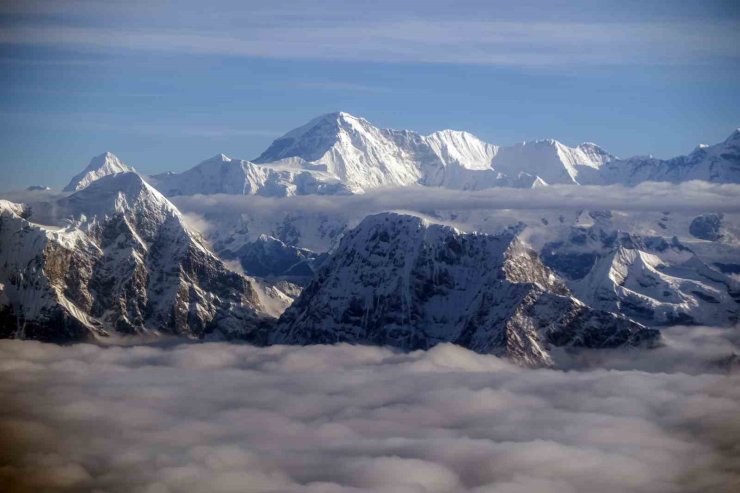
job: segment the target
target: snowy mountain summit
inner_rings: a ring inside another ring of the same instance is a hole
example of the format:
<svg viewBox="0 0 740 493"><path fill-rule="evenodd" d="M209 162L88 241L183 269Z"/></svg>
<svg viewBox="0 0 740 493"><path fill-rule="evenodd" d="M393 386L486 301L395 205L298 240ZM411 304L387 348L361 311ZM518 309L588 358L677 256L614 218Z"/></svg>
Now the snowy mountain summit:
<svg viewBox="0 0 740 493"><path fill-rule="evenodd" d="M701 146L689 155L666 160L640 158L620 159L590 141L571 148L554 139L536 140L508 146L490 144L467 132L443 130L425 136L409 130L380 129L364 119L340 112L321 116L279 138L254 161L258 163L273 163L291 160L304 166L324 168L356 194L378 187L417 184L467 190L474 190L498 186L529 187L551 184L595 185L616 183L634 185L643 181L664 181L677 182L693 179L720 182L740 183L740 139L738 130L722 143L712 146Z"/></svg>
<svg viewBox="0 0 740 493"><path fill-rule="evenodd" d="M135 169L125 164L116 156L110 152L106 152L93 158L85 169L73 177L63 191L68 192L73 192L84 188L94 181L105 176L118 173L131 172L135 172Z"/></svg>
<svg viewBox="0 0 740 493"><path fill-rule="evenodd" d="M590 141L572 148L554 139L537 140L506 146L492 145L465 131L443 130L424 135L413 131L378 128L363 118L344 112L336 112L320 116L276 139L265 151L252 161L235 160L220 154L184 172L162 174L151 177L153 183L167 196L219 193L247 195L282 196L315 194L328 195L366 192L377 188L416 185L464 190L476 190L498 187L531 188L557 184L576 185L621 184L631 186L644 181L664 181L677 182L693 179L721 182L740 183L740 156L737 131L721 144L699 147L689 155L666 160L651 158L620 159Z"/></svg>
<svg viewBox="0 0 740 493"><path fill-rule="evenodd" d="M390 186L403 186L417 184L466 189L485 188L491 186L511 183L492 169L492 162L498 151L498 147L484 142L473 135L465 132L445 130L425 136L412 131L404 130L383 129L376 127L366 120L343 112L337 112L321 116L279 138L254 161L258 163L279 162L292 159L305 166L325 167L327 172L335 176L354 193L361 193L376 188Z"/></svg>
<svg viewBox="0 0 740 493"><path fill-rule="evenodd" d="M199 338L212 334L222 337L254 340L265 322L258 294L249 280L226 269L223 264L185 224L181 215L170 202L134 172L107 175L53 205L66 222L64 227L36 225L20 206L5 202L0 207L0 336L62 342L122 334L158 335L165 334Z"/></svg>

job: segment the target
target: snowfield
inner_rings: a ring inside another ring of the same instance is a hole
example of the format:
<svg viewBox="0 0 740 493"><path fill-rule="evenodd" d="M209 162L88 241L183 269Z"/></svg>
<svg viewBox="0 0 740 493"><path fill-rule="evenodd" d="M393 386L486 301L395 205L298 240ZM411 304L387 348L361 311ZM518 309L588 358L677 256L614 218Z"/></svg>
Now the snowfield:
<svg viewBox="0 0 740 493"><path fill-rule="evenodd" d="M736 332L699 327L666 329L667 346L650 352L601 350L570 360L571 371L521 369L493 356L480 355L449 344L405 354L370 346L257 347L225 343L140 345L105 347L83 344L64 347L31 341L0 341L0 399L6 403L0 416L0 436L14 448L0 448L5 466L0 471L1 491L217 492L533 492L731 492L740 489L740 421L740 373L730 371L740 349Z"/></svg>

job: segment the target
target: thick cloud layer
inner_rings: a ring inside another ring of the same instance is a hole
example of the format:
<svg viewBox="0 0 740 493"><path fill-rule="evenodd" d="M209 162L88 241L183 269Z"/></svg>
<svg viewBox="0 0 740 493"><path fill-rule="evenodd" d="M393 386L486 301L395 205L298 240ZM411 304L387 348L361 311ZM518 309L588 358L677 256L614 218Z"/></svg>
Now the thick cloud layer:
<svg viewBox="0 0 740 493"><path fill-rule="evenodd" d="M449 210L522 209L526 210L553 209L563 210L602 209L633 211L672 211L695 212L709 211L740 212L740 205L736 199L740 194L740 185L694 181L678 184L648 182L632 187L616 186L583 186L561 185L532 189L495 188L478 191L463 191L421 186L379 189L358 195L336 196L303 196L284 198L274 198L217 194L174 197L173 202L184 212L203 213L246 213L267 209L273 211L285 212L310 210L323 213L344 214L349 210L361 211L366 214L390 210Z"/></svg>
<svg viewBox="0 0 740 493"><path fill-rule="evenodd" d="M368 215L386 211L394 211L418 214L463 230L494 233L513 225L523 223L536 228L539 234L555 233L551 226L573 223L584 210L610 210L616 213L614 228L639 233L686 237L690 221L700 213L723 212L725 225L736 232L740 217L740 205L736 199L740 194L740 185L697 182L678 183L644 183L635 187L611 186L555 186L532 189L497 188L472 192L429 187L413 187L378 189L364 194L343 196L303 196L280 198L215 194L173 197L173 202L186 216L190 225L216 243L222 244L233 241L235 230L248 230L252 242L261 232L290 241L293 229L298 246L322 252L331 248L335 238L327 233L353 227ZM666 214L672 217L666 225ZM247 227L241 223L246 218Z"/></svg>
<svg viewBox="0 0 740 493"><path fill-rule="evenodd" d="M667 339L671 345L657 350L601 353L599 363L611 368L582 371L524 370L493 357L478 355L449 344L429 351L399 354L383 348L332 346L259 348L218 343L141 345L106 347L83 345L62 347L34 342L0 341L0 435L0 491L215 492L564 492L620 492L737 491L740 486L740 375L728 372L731 353L740 351L724 331L678 329Z"/></svg>

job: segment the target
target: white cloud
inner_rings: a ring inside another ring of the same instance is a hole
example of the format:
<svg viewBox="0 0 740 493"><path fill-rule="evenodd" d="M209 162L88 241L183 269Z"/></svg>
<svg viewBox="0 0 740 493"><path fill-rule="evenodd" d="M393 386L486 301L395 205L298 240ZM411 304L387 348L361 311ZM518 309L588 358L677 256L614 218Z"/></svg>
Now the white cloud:
<svg viewBox="0 0 740 493"><path fill-rule="evenodd" d="M500 19L488 14L477 18L420 14L390 15L386 12L369 12L359 20L355 12L344 10L338 15L310 21L300 15L307 10L298 3L294 17L264 10L250 19L239 7L221 10L222 17L203 16L200 12L184 11L178 14L190 28L185 31L169 21L166 10L154 15L155 25L144 15L127 20L131 25L107 25L102 27L96 22L69 24L60 23L18 24L0 30L0 43L31 45L82 47L103 50L118 49L290 59L308 59L410 63L488 64L523 67L544 67L635 64L707 64L722 60L735 60L740 56L736 21L715 19L626 21L587 20ZM224 17L229 13L242 24Z"/></svg>
<svg viewBox="0 0 740 493"><path fill-rule="evenodd" d="M722 184L695 181L678 184L646 182L633 187L615 186L581 186L559 185L534 189L495 188L473 192L431 187L404 187L401 194L396 188L378 189L360 195L338 196L301 196L285 198L271 198L255 196L220 195L202 195L174 197L173 201L181 210L196 213L244 213L266 209L283 212L308 210L343 215L350 209L367 214L390 210L453 210L457 211L474 210L516 209L529 210L553 209L564 210L601 209L632 211L674 211L697 212L711 211L740 212L740 205L736 199L740 194L740 185Z"/></svg>
<svg viewBox="0 0 740 493"><path fill-rule="evenodd" d="M492 356L479 355L448 344L429 351L402 354L378 347L327 346L259 348L218 343L141 345L104 347L90 345L58 346L33 342L0 341L0 434L5 442L0 449L0 489L165 492L169 491L394 492L621 492L732 491L740 485L740 429L736 417L740 399L740 374L727 374L713 363L740 351L734 331L705 328L674 328L668 345L655 351L615 351L599 353L599 363L608 369L559 371L520 369Z"/></svg>
<svg viewBox="0 0 740 493"><path fill-rule="evenodd" d="M497 188L473 192L430 187L404 187L401 194L396 188L374 190L364 194L348 196L303 196L283 198L228 195L203 195L172 197L172 201L180 210L199 219L208 228L206 233L213 242L232 238L236 229L248 225L249 235L245 240L253 240L261 233L279 236L286 223L295 228L299 246L316 251L326 251L337 241L335 234L345 227L354 227L367 215L388 211L414 214L467 231L494 233L521 222L531 227L521 237L536 249L553 239L559 227L573 225L582 211L608 209L614 213L611 227L647 236L656 235L691 240L688 230L690 221L698 214L708 212L724 212L726 225L737 237L740 185L687 182L678 185L667 183L644 183L632 188L620 186L554 186L537 189L519 189ZM664 212L670 212L670 220L666 221Z"/></svg>

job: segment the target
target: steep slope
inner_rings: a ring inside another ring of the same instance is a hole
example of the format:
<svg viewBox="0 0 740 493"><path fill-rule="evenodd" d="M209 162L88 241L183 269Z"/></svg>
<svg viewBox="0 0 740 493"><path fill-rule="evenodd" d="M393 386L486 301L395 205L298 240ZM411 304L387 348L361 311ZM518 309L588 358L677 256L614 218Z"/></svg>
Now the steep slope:
<svg viewBox="0 0 740 493"><path fill-rule="evenodd" d="M265 323L258 297L249 280L228 270L203 244L197 235L189 231L177 209L135 173L121 173L104 177L55 204L68 223L66 227L57 229L35 224L24 218L11 206L3 206L0 220L0 281L2 285L0 335L54 341L78 340L112 334L168 334L199 338L215 333L222 337L258 340Z"/></svg>
<svg viewBox="0 0 740 493"><path fill-rule="evenodd" d="M79 310L74 302L75 296L67 296L65 271L79 269L80 263L77 259L91 256L93 248L78 231L51 231L29 223L24 217L22 205L0 201L0 336L27 338L54 341L79 340L92 333L102 333L102 329L91 320L84 311Z"/></svg>
<svg viewBox="0 0 740 493"><path fill-rule="evenodd" d="M168 173L152 176L151 181L161 192L168 196L222 193L226 194L275 196L279 197L312 194L324 195L348 193L347 188L334 177L319 169L310 169L302 168L290 162L272 165L260 165L250 162L231 159L223 154L219 154L182 173Z"/></svg>
<svg viewBox="0 0 740 493"><path fill-rule="evenodd" d="M694 253L675 238L671 242L659 237L644 237L605 229L599 226L587 228L574 228L566 238L545 245L542 253L544 262L565 278L575 294L586 303L600 309L618 312L648 325L683 324L732 325L737 323L740 310L740 285L729 277L708 267Z"/></svg>
<svg viewBox="0 0 740 493"><path fill-rule="evenodd" d="M441 161L447 165L455 163L466 169L475 170L485 170L491 168L491 163L499 150L498 146L484 142L472 134L466 132L447 129L433 133L424 137L424 141Z"/></svg>
<svg viewBox="0 0 740 493"><path fill-rule="evenodd" d="M68 192L73 192L84 188L94 181L102 177L118 173L129 172L134 172L135 169L125 164L117 157L109 152L107 152L93 158L85 169L73 177L63 191Z"/></svg>
<svg viewBox="0 0 740 493"><path fill-rule="evenodd" d="M428 223L414 216L386 213L368 217L346 236L299 298L281 317L270 342L301 344L345 342L389 345L407 349L428 348L442 342L455 342L478 352L505 355L522 364L535 366L552 364L548 352L551 346L612 347L655 339L657 332L610 313L594 310L572 297L565 285L510 233L494 236L462 233L452 228Z"/></svg>

